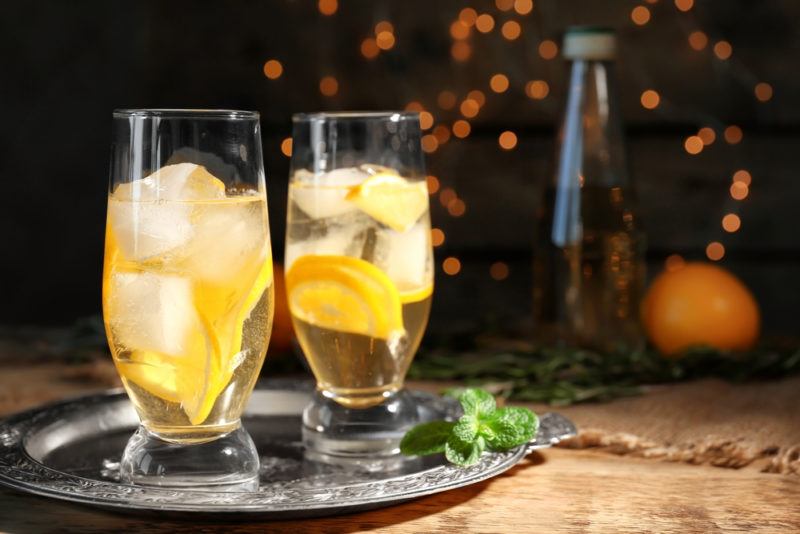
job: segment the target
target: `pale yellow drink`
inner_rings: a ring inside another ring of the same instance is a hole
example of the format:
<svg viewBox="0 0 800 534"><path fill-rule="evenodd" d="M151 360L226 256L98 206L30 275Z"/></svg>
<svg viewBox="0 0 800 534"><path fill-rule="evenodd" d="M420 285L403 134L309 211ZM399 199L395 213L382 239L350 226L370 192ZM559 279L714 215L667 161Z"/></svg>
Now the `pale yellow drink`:
<svg viewBox="0 0 800 534"><path fill-rule="evenodd" d="M319 389L345 407L363 408L379 404L390 394L402 388L404 377L418 347L428 319L433 285L433 273L426 182L402 177L393 171L372 166L340 170L318 176L298 172L290 184L286 253L287 289L291 313L300 344L315 375Z"/></svg>
<svg viewBox="0 0 800 534"><path fill-rule="evenodd" d="M225 192L224 184L197 165L183 164L164 167L149 178L117 186L109 200L103 285L103 303L107 334L117 369L145 427L165 440L191 443L215 438L237 427L244 404L255 383L266 352L273 312L272 269L265 195L246 191Z"/></svg>

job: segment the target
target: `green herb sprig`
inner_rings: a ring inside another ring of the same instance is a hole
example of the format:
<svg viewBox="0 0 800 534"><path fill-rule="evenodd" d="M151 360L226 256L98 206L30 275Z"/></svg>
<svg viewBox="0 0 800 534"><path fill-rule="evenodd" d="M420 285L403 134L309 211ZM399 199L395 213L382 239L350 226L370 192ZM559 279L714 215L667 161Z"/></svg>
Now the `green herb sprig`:
<svg viewBox="0 0 800 534"><path fill-rule="evenodd" d="M484 451L503 452L528 442L532 439L538 428L538 418L531 410L521 407L507 407L497 408L494 397L484 389L470 388L458 391L454 394L461 404L464 414L458 421L435 421L417 425L406 433L400 444L401 451L404 455L417 456L444 453L447 460L454 464L465 467L475 464Z"/></svg>

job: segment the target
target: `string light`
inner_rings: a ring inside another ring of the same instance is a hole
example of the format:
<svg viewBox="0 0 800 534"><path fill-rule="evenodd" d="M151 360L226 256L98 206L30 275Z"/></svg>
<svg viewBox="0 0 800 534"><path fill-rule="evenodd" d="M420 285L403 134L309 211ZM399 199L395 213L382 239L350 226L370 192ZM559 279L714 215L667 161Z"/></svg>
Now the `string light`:
<svg viewBox="0 0 800 534"><path fill-rule="evenodd" d="M505 150L510 150L516 147L517 143L517 137L515 133L511 131L505 131L500 134L498 141L501 148Z"/></svg>
<svg viewBox="0 0 800 534"><path fill-rule="evenodd" d="M437 103L440 108L444 110L449 110L453 109L456 103L457 99L456 95L453 92L445 90L445 91L440 92L437 98Z"/></svg>
<svg viewBox="0 0 800 534"><path fill-rule="evenodd" d="M335 96L338 92L339 86L338 82L336 78L332 76L326 76L321 79L319 86L320 91L323 95L328 97Z"/></svg>
<svg viewBox="0 0 800 534"><path fill-rule="evenodd" d="M703 127L698 130L697 136L702 140L704 145L707 146L713 144L716 138L716 134L713 128L709 127Z"/></svg>
<svg viewBox="0 0 800 534"><path fill-rule="evenodd" d="M729 213L724 216L722 220L722 227L726 232L733 233L739 230L741 225L741 220L739 216L733 213Z"/></svg>
<svg viewBox="0 0 800 534"><path fill-rule="evenodd" d="M650 11L647 7L643 6L635 6L631 12L630 17L633 22L637 25L642 26L648 23L651 17Z"/></svg>
<svg viewBox="0 0 800 534"><path fill-rule="evenodd" d="M558 46L554 41L550 40L545 40L540 43L538 48L538 52L541 57L546 60L550 60L556 57L558 53Z"/></svg>
<svg viewBox="0 0 800 534"><path fill-rule="evenodd" d="M491 264L489 271L491 278L497 281L501 281L506 279L509 275L509 269L508 265L504 262L499 261Z"/></svg>
<svg viewBox="0 0 800 534"><path fill-rule="evenodd" d="M514 0L495 0L495 4L497 8L501 11L507 11L511 10L514 6Z"/></svg>
<svg viewBox="0 0 800 534"><path fill-rule="evenodd" d="M539 100L544 99L549 93L549 86L546 81L540 80L532 80L534 81L529 81L526 85L525 91L527 96L532 99Z"/></svg>
<svg viewBox="0 0 800 534"><path fill-rule="evenodd" d="M318 8L321 14L328 16L335 14L338 9L338 0L319 0L318 4Z"/></svg>
<svg viewBox="0 0 800 534"><path fill-rule="evenodd" d="M727 60L732 54L732 47L730 43L726 41L722 40L716 43L713 48L715 56L721 60Z"/></svg>
<svg viewBox="0 0 800 534"><path fill-rule="evenodd" d="M694 4L694 0L675 0L675 4L678 9L683 12L687 12L687 11L691 10Z"/></svg>
<svg viewBox="0 0 800 534"><path fill-rule="evenodd" d="M684 146L686 152L692 155L696 155L703 151L704 144L702 140L699 136L690 136L685 139Z"/></svg>
<svg viewBox="0 0 800 534"><path fill-rule="evenodd" d="M461 103L460 107L460 111L463 116L467 118L472 118L476 116L480 110L480 106L476 100L468 98Z"/></svg>
<svg viewBox="0 0 800 534"><path fill-rule="evenodd" d="M503 74L498 73L492 76L490 80L490 87L494 92L498 93L502 93L506 91L509 86L509 82L508 77Z"/></svg>
<svg viewBox="0 0 800 534"><path fill-rule="evenodd" d="M521 34L521 27L519 23L515 21L511 20L504 23L501 28L501 33L504 38L511 41L517 39Z"/></svg>
<svg viewBox="0 0 800 534"><path fill-rule="evenodd" d="M421 129L424 130L430 129L433 125L434 121L434 117L431 113L426 111L419 112L419 120Z"/></svg>
<svg viewBox="0 0 800 534"><path fill-rule="evenodd" d="M488 14L482 14L477 17L475 22L475 26L478 31L482 33L488 33L494 28L495 24L494 18Z"/></svg>
<svg viewBox="0 0 800 534"><path fill-rule="evenodd" d="M432 153L437 150L439 145L438 141L435 136L431 134L426 135L422 136L421 143L423 151L427 153Z"/></svg>
<svg viewBox="0 0 800 534"><path fill-rule="evenodd" d="M451 134L450 130L447 126L443 124L439 124L434 128L433 133L440 145L444 144L450 140Z"/></svg>
<svg viewBox="0 0 800 534"><path fill-rule="evenodd" d="M445 243L445 233L441 229L437 228L431 228L431 241L433 247L438 247Z"/></svg>
<svg viewBox="0 0 800 534"><path fill-rule="evenodd" d="M442 206L446 208L450 202L458 198L456 193L454 189L448 187L442 189L439 194L439 200Z"/></svg>
<svg viewBox="0 0 800 534"><path fill-rule="evenodd" d="M532 0L515 0L514 5L514 10L520 15L526 15L530 13L533 8L533 4Z"/></svg>
<svg viewBox="0 0 800 534"><path fill-rule="evenodd" d="M669 272L673 272L679 270L685 266L685 261L682 256L676 254L672 254L666 258L665 263L665 269Z"/></svg>
<svg viewBox="0 0 800 534"><path fill-rule="evenodd" d="M640 97L641 105L645 108L650 110L654 109L659 106L660 100L660 96L658 92L652 89L648 89L643 92Z"/></svg>
<svg viewBox="0 0 800 534"><path fill-rule="evenodd" d="M426 178L426 184L430 195L434 195L440 188L440 181L436 176L432 175L428 175Z"/></svg>
<svg viewBox="0 0 800 534"><path fill-rule="evenodd" d="M461 139L466 138L470 134L471 128L470 123L462 119L454 121L452 128L453 135Z"/></svg>
<svg viewBox="0 0 800 534"><path fill-rule="evenodd" d="M380 52L380 49L377 44L375 39L371 38L367 38L362 41L360 49L361 53L364 57L368 59L372 59L378 56Z"/></svg>
<svg viewBox="0 0 800 534"><path fill-rule="evenodd" d="M747 170L741 169L736 171L733 175L732 180L734 183L738 182L743 183L748 186L752 183L752 176Z"/></svg>
<svg viewBox="0 0 800 534"><path fill-rule="evenodd" d="M283 155L287 157L291 157L292 153L293 142L291 137L283 139L281 143L280 148Z"/></svg>
<svg viewBox="0 0 800 534"><path fill-rule="evenodd" d="M723 133L723 136L726 142L732 145L737 144L742 141L743 137L743 133L741 127L734 125L726 127Z"/></svg>
<svg viewBox="0 0 800 534"><path fill-rule="evenodd" d="M471 55L472 50L470 46L467 42L459 40L454 43L451 48L451 54L454 59L459 62L464 62L468 60Z"/></svg>
<svg viewBox="0 0 800 534"><path fill-rule="evenodd" d="M766 102L770 100L773 95L773 91L772 86L768 83L764 82L760 82L755 86L754 91L756 98L761 102Z"/></svg>
<svg viewBox="0 0 800 534"><path fill-rule="evenodd" d="M708 44L708 37L704 32L700 31L694 31L690 33L688 38L689 44L691 48L697 51L703 50Z"/></svg>
<svg viewBox="0 0 800 534"><path fill-rule="evenodd" d="M282 75L283 71L283 67L280 61L273 59L269 59L271 60L266 61L263 67L263 71L266 77L270 79L277 79Z"/></svg>
<svg viewBox="0 0 800 534"><path fill-rule="evenodd" d="M461 263L459 259L455 257L447 257L442 263L442 268L445 274L453 276L458 274L461 269Z"/></svg>
<svg viewBox="0 0 800 534"><path fill-rule="evenodd" d="M743 182L734 182L730 187L730 194L733 199L741 201L745 199L749 194L749 186Z"/></svg>
<svg viewBox="0 0 800 534"><path fill-rule="evenodd" d="M714 261L718 261L722 259L725 254L725 247L720 243L715 241L708 244L706 248L706 255L710 260Z"/></svg>

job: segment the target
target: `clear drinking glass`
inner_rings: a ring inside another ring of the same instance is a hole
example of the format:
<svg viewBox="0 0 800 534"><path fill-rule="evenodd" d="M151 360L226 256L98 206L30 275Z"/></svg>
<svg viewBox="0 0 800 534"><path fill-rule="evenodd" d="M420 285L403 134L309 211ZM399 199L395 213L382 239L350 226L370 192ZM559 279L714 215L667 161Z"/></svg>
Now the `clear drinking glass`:
<svg viewBox="0 0 800 534"><path fill-rule="evenodd" d="M213 110L119 110L114 112L103 284L103 309L107 336L117 370L142 422L128 443L121 462L121 477L130 483L180 487L249 490L257 488L259 461L253 442L240 423L240 416L261 368L270 336L273 310L273 274L258 112Z"/></svg>
<svg viewBox="0 0 800 534"><path fill-rule="evenodd" d="M428 203L418 113L324 113L295 115L294 121L285 264L289 305L298 339L317 382L317 396L304 412L303 431L307 454L313 459L386 468L386 460L397 459L401 435L418 420L416 405L402 391L404 379L427 324L433 287L433 272Z"/></svg>

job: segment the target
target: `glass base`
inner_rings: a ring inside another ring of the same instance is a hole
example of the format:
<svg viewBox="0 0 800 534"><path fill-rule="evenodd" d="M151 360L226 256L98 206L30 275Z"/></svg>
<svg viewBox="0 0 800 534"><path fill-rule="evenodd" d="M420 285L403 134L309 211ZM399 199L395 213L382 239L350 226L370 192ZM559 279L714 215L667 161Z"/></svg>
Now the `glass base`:
<svg viewBox="0 0 800 534"><path fill-rule="evenodd" d="M254 491L258 490L259 457L251 438L244 428L240 427L214 440L191 444L181 444L165 441L141 425L127 443L120 465L120 477L123 482L131 484L209 491Z"/></svg>
<svg viewBox="0 0 800 534"><path fill-rule="evenodd" d="M382 404L362 409L347 408L318 392L304 411L302 432L306 458L313 461L346 466L371 471L386 471L400 468L406 459L400 455L399 445L404 433L419 422L417 407L410 395L403 390L390 395Z"/></svg>

